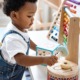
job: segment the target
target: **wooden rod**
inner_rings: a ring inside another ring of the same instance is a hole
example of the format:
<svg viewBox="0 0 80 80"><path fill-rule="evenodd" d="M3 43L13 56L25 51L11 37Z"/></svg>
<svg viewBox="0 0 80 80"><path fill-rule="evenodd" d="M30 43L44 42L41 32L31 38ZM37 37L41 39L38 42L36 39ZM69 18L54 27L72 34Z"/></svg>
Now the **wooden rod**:
<svg viewBox="0 0 80 80"><path fill-rule="evenodd" d="M67 45L69 52L69 54L66 58L66 59L71 61L77 64L78 64L78 60L79 46L79 18L77 17L73 17L71 18L70 19L70 24L69 28L68 41Z"/></svg>

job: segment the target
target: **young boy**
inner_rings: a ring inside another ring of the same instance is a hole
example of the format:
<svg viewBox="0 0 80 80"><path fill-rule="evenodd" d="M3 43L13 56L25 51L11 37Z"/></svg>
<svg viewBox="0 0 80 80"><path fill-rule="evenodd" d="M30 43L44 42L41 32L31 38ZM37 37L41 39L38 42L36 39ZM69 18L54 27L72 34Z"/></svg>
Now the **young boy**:
<svg viewBox="0 0 80 80"><path fill-rule="evenodd" d="M46 57L38 57L28 56L28 53L29 47L34 50L36 50L36 46L34 42L30 40L30 38L29 37L26 29L29 29L32 24L33 24L33 19L34 21L33 17L36 11L36 1L38 0L4 0L3 6L3 10L5 14L11 18L11 22L8 24L6 32L4 37L2 41L2 45L1 49L2 55L3 58L1 58L0 63L0 72L3 74L0 74L0 80L21 80L22 76L26 66L31 66L41 64L46 64L51 66L52 65L56 63L57 62L57 58L56 56Z"/></svg>

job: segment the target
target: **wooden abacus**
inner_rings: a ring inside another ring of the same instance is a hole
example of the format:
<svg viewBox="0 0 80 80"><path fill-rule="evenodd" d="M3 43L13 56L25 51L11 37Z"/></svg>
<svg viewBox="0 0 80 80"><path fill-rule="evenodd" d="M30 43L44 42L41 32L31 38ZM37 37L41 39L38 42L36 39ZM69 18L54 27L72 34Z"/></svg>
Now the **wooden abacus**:
<svg viewBox="0 0 80 80"><path fill-rule="evenodd" d="M78 62L78 53L79 49L78 51L79 47L79 18L77 17L73 17L71 13L70 12L67 7L63 7L62 9L61 18L60 29L59 33L59 37L58 42L61 44L65 43L63 44L67 45L69 51L69 55L65 58L67 59L66 62L70 61L69 62L68 66L66 67L68 67L70 63L70 65L71 69L69 69L65 70L61 68L62 62L65 62L65 60L62 60L61 63L59 62L52 66L47 66L48 73L47 80L59 80L57 79L62 80L78 80L79 79L78 76L79 72L78 74L79 69L78 71L78 64L77 66ZM66 30L67 27L68 30ZM65 34L65 38L64 36Z"/></svg>
<svg viewBox="0 0 80 80"><path fill-rule="evenodd" d="M79 49L79 18L77 17L73 17L73 16L67 7L63 7L62 9L61 18L60 29L59 33L59 37L58 42L61 44L65 43L67 46L69 51L69 55L66 57L66 59L75 63L78 64L78 55L79 51L78 53Z"/></svg>
<svg viewBox="0 0 80 80"><path fill-rule="evenodd" d="M49 38L47 39L53 39L54 32L53 34L54 30L53 32L55 26L56 27L59 29L60 25L61 12L63 6L67 6L72 14L77 15L77 17L79 12L76 10L80 7L76 4L75 4L72 2L68 0L64 0L61 4L54 19L53 20L53 21L50 27L49 32L47 37ZM57 34L57 38L58 40L58 36ZM65 20L66 20L66 19L65 18ZM68 18L68 20L69 20L69 19ZM58 29L58 31L59 31L59 30ZM56 41L57 41L57 40L56 39Z"/></svg>
<svg viewBox="0 0 80 80"><path fill-rule="evenodd" d="M79 75L78 70L79 72L78 68L78 64L77 66L78 62L79 46L80 45L79 40L79 35L80 31L79 26L79 17L74 17L73 13L70 11L69 7L63 6L61 10L61 18L60 23L59 34L58 43L66 45L69 51L69 55L65 58L67 59L66 61L68 66L66 68L70 66L71 69L64 70L64 68L61 68L62 62L63 62L66 67L65 62L65 60L58 60L61 61L52 66L47 66L48 74L47 80L59 80L57 79L62 80L78 80L78 73ZM68 63L69 60L69 65ZM52 29L51 27L50 29Z"/></svg>
<svg viewBox="0 0 80 80"><path fill-rule="evenodd" d="M63 3L61 3L60 8L59 8L55 17L50 27L48 35L47 34L48 39L50 39L54 26L60 27L59 26L59 21L60 23L59 19L60 20L61 11Z"/></svg>
<svg viewBox="0 0 80 80"><path fill-rule="evenodd" d="M79 26L79 19L80 18L73 16L78 14L73 13L70 8L71 7L73 7L71 6L75 4L71 3L67 3L70 2L68 0L64 0L62 4L61 4L59 9L57 13L55 18L54 19L52 24L51 25L51 26L49 30L48 37L47 35L48 39L51 39L52 33L53 35L54 26L56 26L58 21L58 19L60 19L60 25L57 27L61 27L59 29L58 41L60 44L64 44L62 43L66 44L69 50L69 54L66 59L67 59L76 63L78 63L78 55L79 51L78 53L79 49L79 35L80 31ZM62 18L59 18L60 16Z"/></svg>

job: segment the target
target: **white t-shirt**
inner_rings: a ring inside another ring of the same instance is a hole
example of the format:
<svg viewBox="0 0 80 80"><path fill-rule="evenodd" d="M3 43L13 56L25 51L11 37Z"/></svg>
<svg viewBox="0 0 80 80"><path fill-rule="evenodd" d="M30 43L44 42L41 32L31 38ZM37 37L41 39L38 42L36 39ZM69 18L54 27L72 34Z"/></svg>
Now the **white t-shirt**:
<svg viewBox="0 0 80 80"><path fill-rule="evenodd" d="M20 35L13 33L12 34L8 34L5 38L4 40L1 48L2 48L2 54L5 60L6 60L10 63L15 64L16 62L14 58L15 55L19 53L22 53L26 55L26 52L28 48L28 45L27 44ZM27 32L22 32L18 29L10 22L7 27L6 32L10 30L14 30L21 34L26 40L28 42L29 41L29 37Z"/></svg>

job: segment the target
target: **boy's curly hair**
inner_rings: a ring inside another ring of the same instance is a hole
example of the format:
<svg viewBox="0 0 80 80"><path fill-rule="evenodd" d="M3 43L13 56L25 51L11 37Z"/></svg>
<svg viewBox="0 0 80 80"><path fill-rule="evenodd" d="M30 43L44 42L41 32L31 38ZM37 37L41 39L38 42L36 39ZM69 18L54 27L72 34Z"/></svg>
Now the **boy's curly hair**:
<svg viewBox="0 0 80 80"><path fill-rule="evenodd" d="M27 2L36 3L37 0L4 0L3 5L3 12L8 16L10 16L10 12L13 11L17 11Z"/></svg>

